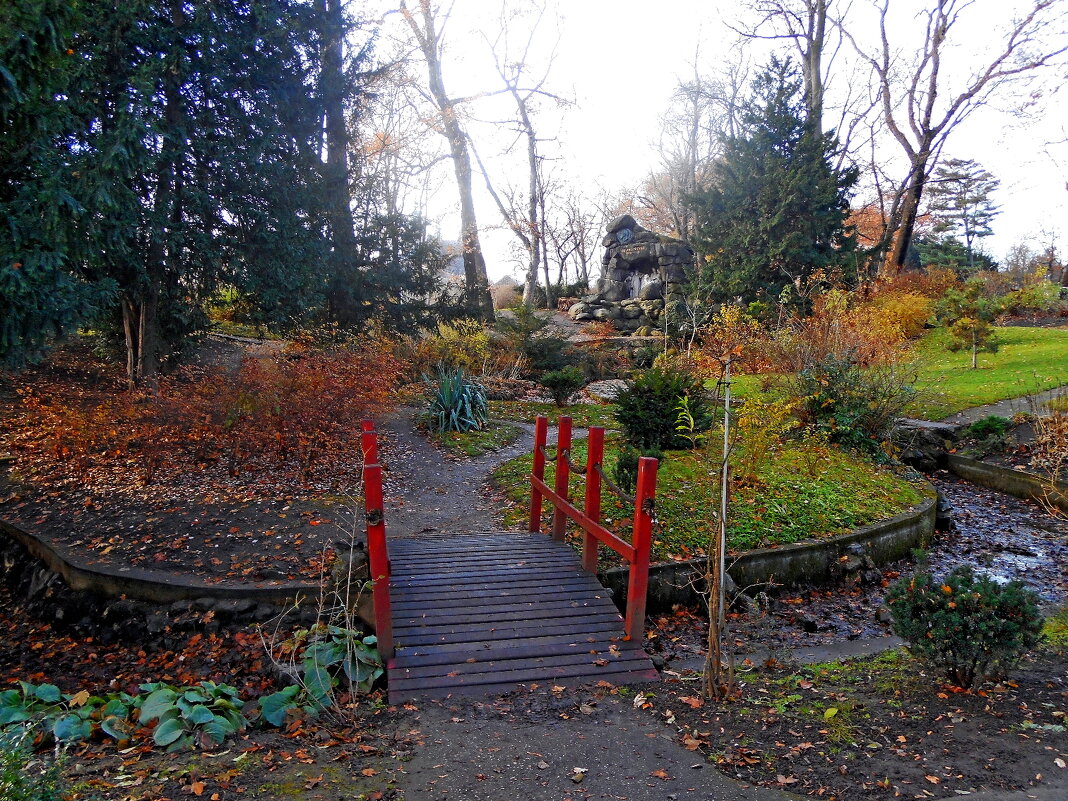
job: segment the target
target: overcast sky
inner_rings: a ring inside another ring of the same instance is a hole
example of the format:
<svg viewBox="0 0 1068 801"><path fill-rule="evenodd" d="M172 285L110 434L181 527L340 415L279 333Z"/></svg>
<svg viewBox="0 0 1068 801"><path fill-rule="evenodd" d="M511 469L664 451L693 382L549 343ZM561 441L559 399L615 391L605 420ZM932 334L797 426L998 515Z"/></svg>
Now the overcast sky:
<svg viewBox="0 0 1068 801"><path fill-rule="evenodd" d="M745 3L711 0L549 0L549 12L536 32L532 63L540 74L553 47L556 55L545 87L573 102L564 109L545 102L536 121L555 169L589 191L637 186L658 162L656 143L662 118L678 80L692 75L695 56L703 74L715 74L725 63L745 60L757 68L769 55L763 44L743 46L728 24L746 26ZM1027 238L1037 248L1055 236L1064 259L1068 241L1068 120L1055 89L1065 78L1064 64L1040 85L1044 93L1025 119L1012 111L1010 99L972 115L952 134L943 156L976 159L1002 182L995 199L1002 211L993 224L995 234L982 245L999 261L1012 245ZM500 0L456 0L446 29L445 80L451 96L475 95L498 87L485 37L497 35ZM1015 4L1006 0L975 0L965 13L947 58L953 60L957 76L946 87L957 90L966 73L992 56ZM498 182L524 182L525 150L508 128L487 121L506 119L510 110L503 98L479 101L471 110L480 123L472 123L471 131ZM475 196L491 279L520 272L510 252L514 237L499 229L500 216L484 189ZM918 0L893 0L890 34L903 48L919 46L923 29L915 13L926 5ZM459 226L453 182L446 171L440 189L427 208L444 239L457 239ZM853 0L851 29L861 47L874 47L878 41L868 0ZM848 45L839 53L828 85L832 95L848 85ZM388 15L383 42L404 32L398 15ZM896 158L896 145L882 149L883 162Z"/></svg>

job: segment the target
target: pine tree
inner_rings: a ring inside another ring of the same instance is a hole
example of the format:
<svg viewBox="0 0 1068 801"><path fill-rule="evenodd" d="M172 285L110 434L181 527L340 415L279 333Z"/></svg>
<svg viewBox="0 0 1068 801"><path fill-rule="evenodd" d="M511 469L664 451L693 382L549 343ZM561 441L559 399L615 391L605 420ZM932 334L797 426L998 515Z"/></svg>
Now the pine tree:
<svg viewBox="0 0 1068 801"><path fill-rule="evenodd" d="M950 159L937 168L927 186L928 210L935 220L934 233L959 233L963 236L968 272L975 272L977 261L974 245L978 239L992 235L990 224L999 211L989 196L1000 187L1000 181L973 160Z"/></svg>
<svg viewBox="0 0 1068 801"><path fill-rule="evenodd" d="M854 275L855 238L846 226L849 193L859 176L855 168L836 170L832 164L838 148L834 135L818 131L806 120L800 80L791 65L776 60L755 80L751 105L742 118L742 135L724 140L723 154L713 165L712 188L693 197L695 220L694 243L699 254L697 281L707 295L717 300L775 300L788 285L801 289L816 271L838 270Z"/></svg>

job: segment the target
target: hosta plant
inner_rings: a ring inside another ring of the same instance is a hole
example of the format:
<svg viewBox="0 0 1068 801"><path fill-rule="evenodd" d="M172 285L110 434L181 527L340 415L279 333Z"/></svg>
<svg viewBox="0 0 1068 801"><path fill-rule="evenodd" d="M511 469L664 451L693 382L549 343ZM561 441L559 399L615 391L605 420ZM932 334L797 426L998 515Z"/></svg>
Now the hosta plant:
<svg viewBox="0 0 1068 801"><path fill-rule="evenodd" d="M231 686L204 681L194 686L178 688L162 683L144 684L140 689L149 695L138 699L138 720L143 725L157 721L152 737L155 744L173 751L196 745L207 748L221 743L230 735L244 729L248 723L241 712L243 704L236 689Z"/></svg>

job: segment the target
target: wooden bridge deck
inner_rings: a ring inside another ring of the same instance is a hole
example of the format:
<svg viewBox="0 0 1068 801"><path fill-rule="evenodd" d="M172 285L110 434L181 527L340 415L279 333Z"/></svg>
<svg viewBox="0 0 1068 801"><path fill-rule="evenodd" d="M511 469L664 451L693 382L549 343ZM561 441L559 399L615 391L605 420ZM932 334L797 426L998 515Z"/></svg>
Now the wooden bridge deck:
<svg viewBox="0 0 1068 801"><path fill-rule="evenodd" d="M395 653L388 670L390 703L421 697L439 697L454 693L505 693L521 683L577 684L601 680L617 683L655 681L659 676L639 642L624 641L623 619L596 577L584 571L575 551L543 534L513 533L468 534L390 541L392 616Z"/></svg>

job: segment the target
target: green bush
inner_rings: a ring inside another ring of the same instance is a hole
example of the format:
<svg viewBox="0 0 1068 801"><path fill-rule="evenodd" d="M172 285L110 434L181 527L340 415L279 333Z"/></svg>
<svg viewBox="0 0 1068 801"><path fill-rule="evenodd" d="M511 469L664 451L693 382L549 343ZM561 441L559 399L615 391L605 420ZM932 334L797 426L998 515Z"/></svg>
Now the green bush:
<svg viewBox="0 0 1068 801"><path fill-rule="evenodd" d="M1004 435L1012 425L1012 421L1002 416L994 415L990 415L976 421L969 426L967 430L970 435L978 439L986 439L992 437L1000 437Z"/></svg>
<svg viewBox="0 0 1068 801"><path fill-rule="evenodd" d="M894 365L880 365L863 368L851 358L829 355L798 372L790 391L800 403L802 422L825 433L829 441L875 456L882 456L882 443L887 441L895 419L901 416L917 394L908 377Z"/></svg>
<svg viewBox="0 0 1068 801"><path fill-rule="evenodd" d="M0 799L7 801L59 801L68 797L66 785L61 773L60 760L50 761L37 758L27 745L25 732L17 730L0 734Z"/></svg>
<svg viewBox="0 0 1068 801"><path fill-rule="evenodd" d="M483 429L488 419L488 407L485 390L480 384L466 377L461 367L450 369L439 365L436 381L426 378L430 399L427 412L429 428L434 433L443 433L451 431L463 432Z"/></svg>
<svg viewBox="0 0 1068 801"><path fill-rule="evenodd" d="M550 371L557 371L571 364L573 360L566 341L560 338L547 336L540 336L526 340L523 344L521 351L528 361L532 375Z"/></svg>
<svg viewBox="0 0 1068 801"><path fill-rule="evenodd" d="M547 372L541 376L538 382L548 390L556 405L560 407L564 406L573 395L585 385L585 379L582 370L573 366L567 366L560 369Z"/></svg>
<svg viewBox="0 0 1068 801"><path fill-rule="evenodd" d="M629 493L633 493L636 488L639 461L639 457L649 457L663 460L664 456L663 452L656 449L644 449L640 451L629 445L623 445L618 452L616 461L613 467L613 479L619 488Z"/></svg>
<svg viewBox="0 0 1068 801"><path fill-rule="evenodd" d="M894 631L909 643L911 651L963 689L975 688L986 679L1001 677L1016 664L1019 658L1039 641L1042 625L1037 595L1018 581L1001 584L986 575L974 573L969 566L955 568L944 580L936 580L929 572L919 572L910 579L902 579L892 585L887 594L887 604L892 615Z"/></svg>
<svg viewBox="0 0 1068 801"><path fill-rule="evenodd" d="M654 367L638 373L629 387L619 394L616 400L616 419L628 443L634 448L641 450L660 450L685 449L692 446L694 440L685 438L677 429L677 411L683 399L687 399L689 413L694 420L693 431L699 433L708 430L712 422L712 409L700 381L692 375L676 368L662 368Z"/></svg>

